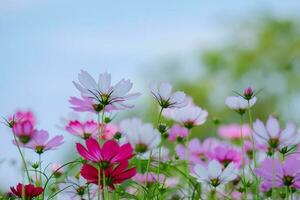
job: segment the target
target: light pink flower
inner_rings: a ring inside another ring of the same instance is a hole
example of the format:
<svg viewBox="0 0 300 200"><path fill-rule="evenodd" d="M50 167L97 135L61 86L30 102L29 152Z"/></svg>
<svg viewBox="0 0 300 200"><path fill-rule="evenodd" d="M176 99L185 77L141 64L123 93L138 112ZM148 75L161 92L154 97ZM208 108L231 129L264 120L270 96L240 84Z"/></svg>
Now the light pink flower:
<svg viewBox="0 0 300 200"><path fill-rule="evenodd" d="M147 183L149 184L153 184L157 182L162 183L164 181L165 177L163 174L160 174L158 175L154 173L150 172L148 174L148 178ZM145 174L138 173L133 177L133 181L134 180L137 182L144 184L146 183L147 176L146 172Z"/></svg>
<svg viewBox="0 0 300 200"><path fill-rule="evenodd" d="M34 130L35 134L31 141L24 146L27 148L33 149L36 153L41 154L49 150L54 149L62 144L63 144L63 136L56 136L51 139L52 140L47 140L49 139L49 135L47 131L43 130Z"/></svg>
<svg viewBox="0 0 300 200"><path fill-rule="evenodd" d="M178 139L182 140L182 139L186 138L186 137L188 134L188 129L184 127L179 126L181 125L175 124L177 125L174 125L170 128L169 133L168 139L171 141L176 141Z"/></svg>
<svg viewBox="0 0 300 200"><path fill-rule="evenodd" d="M218 134L222 137L226 139L239 139L241 136L241 126L237 124L229 124L231 125L227 125L221 126L218 130ZM250 127L246 124L245 123L242 127L242 134L244 138L245 138L249 137L251 133L250 131Z"/></svg>
<svg viewBox="0 0 300 200"><path fill-rule="evenodd" d="M152 83L150 87L151 91L152 94L159 104L161 108L165 109L166 108L179 108L183 107L187 105L187 99L185 93L181 91L177 91L173 93L172 92L172 85L169 83L162 82L158 87L158 84L156 83Z"/></svg>
<svg viewBox="0 0 300 200"><path fill-rule="evenodd" d="M195 138L190 141L188 145L189 151L190 164L192 165L199 164L206 165L206 161L208 160L208 156L209 152L217 146L219 145L219 141L213 138L208 138L201 143L198 139ZM176 148L176 153L179 157L182 160L186 160L186 154L187 156L186 147L183 145L177 145Z"/></svg>
<svg viewBox="0 0 300 200"><path fill-rule="evenodd" d="M68 125L65 128L68 132L74 135L84 139L87 139L91 137L97 139L98 131L98 123L92 120L84 122L81 122L77 120L73 120L75 121L70 121Z"/></svg>
<svg viewBox="0 0 300 200"><path fill-rule="evenodd" d="M101 136L102 140L109 140L113 139L115 134L118 132L119 132L119 127L113 124L106 124L103 128Z"/></svg>
<svg viewBox="0 0 300 200"><path fill-rule="evenodd" d="M81 112L89 112L96 113L102 111L103 107L99 102L94 99L87 97L83 96L82 98L72 97L70 97L69 102L72 106L71 107L74 111ZM117 110L116 106L108 105L106 106L105 107L105 111L108 112L115 110Z"/></svg>
<svg viewBox="0 0 300 200"><path fill-rule="evenodd" d="M79 83L73 81L76 88L81 92L81 96L91 98L95 100L99 104L104 107L111 105L119 109L133 108L133 106L127 104L127 101L134 98L139 96L141 93L129 93L133 85L131 81L123 79L118 82L117 84L113 85L111 83L111 75L108 73L104 73L99 75L98 84L96 80L87 72L82 69L78 76Z"/></svg>
<svg viewBox="0 0 300 200"><path fill-rule="evenodd" d="M272 186L278 188L286 186L291 187L298 189L300 189L300 167L299 169L300 162L299 157L295 156L290 156L283 162L277 159L266 158L262 163L262 165L258 168L254 169L254 173L258 176L262 178L262 183L261 188L263 191L267 191L272 188ZM273 174L274 172L275 176Z"/></svg>

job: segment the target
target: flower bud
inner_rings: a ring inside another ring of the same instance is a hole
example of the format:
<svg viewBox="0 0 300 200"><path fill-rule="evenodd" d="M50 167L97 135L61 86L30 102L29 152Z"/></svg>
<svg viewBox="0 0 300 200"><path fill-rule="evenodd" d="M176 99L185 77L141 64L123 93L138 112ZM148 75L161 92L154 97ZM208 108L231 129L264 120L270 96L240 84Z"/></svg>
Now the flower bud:
<svg viewBox="0 0 300 200"><path fill-rule="evenodd" d="M244 94L244 98L248 100L249 100L253 97L254 93L252 88L251 87L247 87L246 89L245 87Z"/></svg>

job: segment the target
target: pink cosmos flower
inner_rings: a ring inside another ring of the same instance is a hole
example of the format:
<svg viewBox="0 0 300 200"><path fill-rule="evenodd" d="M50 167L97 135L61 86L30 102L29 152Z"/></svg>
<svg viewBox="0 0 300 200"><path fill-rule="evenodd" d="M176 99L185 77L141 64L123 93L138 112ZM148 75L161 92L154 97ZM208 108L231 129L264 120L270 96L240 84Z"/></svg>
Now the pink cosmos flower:
<svg viewBox="0 0 300 200"><path fill-rule="evenodd" d="M49 135L47 131L43 130L35 130L34 132L34 136L31 141L26 144L25 147L28 148L33 149L36 153L41 154L49 150L54 149L62 144L63 144L63 139L65 139L61 135L53 137L51 140L47 140L49 139Z"/></svg>
<svg viewBox="0 0 300 200"><path fill-rule="evenodd" d="M105 175L106 185L110 187L110 189L114 190L115 188L115 184L120 184L124 182L124 181L133 177L136 173L136 169L134 168L129 168L128 170L128 162L127 160L123 160L122 162L115 167L114 166L110 166L104 171ZM87 183L92 183L98 185L98 170L93 166L88 164L84 164L80 172L83 178L87 179ZM103 172L102 168L100 174L100 178L101 185L103 188L102 182L103 184Z"/></svg>
<svg viewBox="0 0 300 200"><path fill-rule="evenodd" d="M111 105L117 108L117 109L121 109L132 108L133 106L127 104L127 101L134 98L139 96L141 93L129 93L133 85L131 81L123 79L113 86L111 83L111 75L108 73L104 73L99 75L98 84L96 81L87 71L81 70L81 72L78 76L79 83L73 81L76 88L81 92L81 96L90 98L96 101L102 108Z"/></svg>
<svg viewBox="0 0 300 200"><path fill-rule="evenodd" d="M24 120L26 121L20 121L15 123L12 128L13 133L15 134L21 144L26 144L34 137L35 133L33 125L29 120Z"/></svg>
<svg viewBox="0 0 300 200"><path fill-rule="evenodd" d="M113 139L115 134L118 132L119 132L119 127L113 124L106 124L103 128L101 136L102 141L103 140L109 140Z"/></svg>
<svg viewBox="0 0 300 200"><path fill-rule="evenodd" d="M15 123L20 122L28 121L33 125L31 126L35 126L36 120L35 116L34 116L33 112L29 111L23 111L19 110L21 111L17 111L14 115L9 117L9 122Z"/></svg>
<svg viewBox="0 0 300 200"><path fill-rule="evenodd" d="M241 126L237 124L229 124L231 125L227 125L221 126L218 130L218 134L225 139L239 139L241 136ZM246 124L245 123L242 127L242 134L244 138L245 138L249 137L251 133L250 131L250 127Z"/></svg>
<svg viewBox="0 0 300 200"><path fill-rule="evenodd" d="M86 140L86 149L82 144L78 143L76 145L78 153L85 159L91 161L95 163L99 163L103 169L107 169L110 165L122 162L122 161L127 160L133 157L134 156L132 147L129 143L119 146L119 145L116 141L112 140L106 141L101 148L96 140L92 138Z"/></svg>
<svg viewBox="0 0 300 200"><path fill-rule="evenodd" d="M271 158L267 158L263 161L261 166L258 168L254 169L254 173L258 176L262 178L262 183L261 188L263 191L267 191L271 189L272 187L272 182L274 187L278 188L286 186L291 187L298 189L300 189L300 162L299 157L292 155L294 156L290 156L282 163L280 160L276 159L272 160ZM275 175L272 174L273 171Z"/></svg>
<svg viewBox="0 0 300 200"><path fill-rule="evenodd" d="M163 182L165 178L166 177L162 174L157 175L157 174L150 172L148 174L148 178L147 183L149 184L153 184L157 182L162 183L163 183ZM133 181L134 180L137 182L144 184L146 183L147 176L146 172L145 174L138 173L133 177Z"/></svg>
<svg viewBox="0 0 300 200"><path fill-rule="evenodd" d="M180 127L182 126L175 124L177 125L173 125L170 129L169 131L169 135L168 139L171 141L181 140L180 141L185 138L188 134L188 129L184 127Z"/></svg>
<svg viewBox="0 0 300 200"><path fill-rule="evenodd" d="M92 120L84 122L81 122L77 120L73 120L75 121L70 121L68 125L65 128L68 132L74 135L84 139L87 139L91 137L93 138L97 138L98 136L98 123Z"/></svg>
<svg viewBox="0 0 300 200"><path fill-rule="evenodd" d="M199 164L206 165L206 161L208 160L208 156L209 152L217 146L219 145L219 141L216 141L218 140L212 138L208 138L201 143L198 139L195 138L190 141L188 145L190 157L190 164L192 165ZM176 148L176 153L179 157L180 159L185 160L186 160L186 155L187 155L186 151L186 147L185 147L182 145L177 145Z"/></svg>
<svg viewBox="0 0 300 200"><path fill-rule="evenodd" d="M216 160L222 164L226 167L228 164L233 163L234 163L237 168L240 168L242 163L242 156L240 150L238 150L230 146L225 144L221 144L208 153L208 156L210 160Z"/></svg>
<svg viewBox="0 0 300 200"><path fill-rule="evenodd" d="M51 165L51 172L55 174L53 175L57 178L61 176L63 173L64 175L64 171L61 164L55 163Z"/></svg>
<svg viewBox="0 0 300 200"><path fill-rule="evenodd" d="M83 96L81 99L76 97L70 97L69 103L73 106L71 107L74 111L81 112L88 112L97 113L103 110L103 106L97 101L94 99L87 97ZM111 105L107 105L105 108L105 111L108 112L118 109L116 107Z"/></svg>

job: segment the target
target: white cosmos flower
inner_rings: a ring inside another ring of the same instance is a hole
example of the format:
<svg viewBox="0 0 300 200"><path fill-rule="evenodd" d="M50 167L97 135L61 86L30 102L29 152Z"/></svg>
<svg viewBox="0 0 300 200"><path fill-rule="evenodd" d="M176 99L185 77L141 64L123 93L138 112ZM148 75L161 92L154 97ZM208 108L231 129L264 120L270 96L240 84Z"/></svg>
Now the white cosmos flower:
<svg viewBox="0 0 300 200"><path fill-rule="evenodd" d="M181 91L177 91L173 93L172 92L172 85L169 83L162 82L158 87L158 84L156 83L152 83L150 87L152 93L154 97L162 108L179 108L183 107L187 105L187 99L185 93Z"/></svg>
<svg viewBox="0 0 300 200"><path fill-rule="evenodd" d="M203 165L198 164L194 167L194 171L191 175L196 178L199 183L203 183L210 187L215 188L224 185L229 182L233 180L237 177L238 171L233 163L230 163L224 170L222 164L215 160L211 160L213 161L210 161L207 167L201 166Z"/></svg>
<svg viewBox="0 0 300 200"><path fill-rule="evenodd" d="M128 93L131 89L133 85L131 81L123 79L118 82L117 84L113 85L111 83L111 75L108 73L104 73L99 75L98 84L95 80L87 71L82 70L78 77L79 83L73 81L76 88L80 91L82 96L91 98L95 100L100 104L104 106L110 105L114 106L118 109L130 108L134 106L126 104L127 100L134 98L140 95L140 93Z"/></svg>
<svg viewBox="0 0 300 200"><path fill-rule="evenodd" d="M240 96L230 96L226 98L225 103L229 108L240 113L244 113L245 111L248 107L248 101L242 97ZM256 102L257 98L255 97L254 97L250 99L249 102L250 107L252 107Z"/></svg>
<svg viewBox="0 0 300 200"><path fill-rule="evenodd" d="M171 118L177 122L182 124L187 128L192 128L193 126L200 125L206 122L207 116L208 116L208 112L197 106L193 105L189 105L182 108L175 109L173 110Z"/></svg>
<svg viewBox="0 0 300 200"><path fill-rule="evenodd" d="M266 145L271 148L274 149L287 147L291 147L293 145L299 144L300 142L300 134L295 125L295 124L291 123L287 123L285 129L281 130L280 127L279 123L277 119L271 116L270 115L267 121L265 126L262 121L258 120L258 119L253 123L254 137L258 143Z"/></svg>
<svg viewBox="0 0 300 200"><path fill-rule="evenodd" d="M129 119L123 120L120 124L120 129L123 135L122 140L124 140L120 142L129 142L138 154L139 153L145 153L155 148L160 144L161 140L161 135L158 130L153 128L152 124L148 123L143 123L140 119L136 118L131 118L133 119Z"/></svg>

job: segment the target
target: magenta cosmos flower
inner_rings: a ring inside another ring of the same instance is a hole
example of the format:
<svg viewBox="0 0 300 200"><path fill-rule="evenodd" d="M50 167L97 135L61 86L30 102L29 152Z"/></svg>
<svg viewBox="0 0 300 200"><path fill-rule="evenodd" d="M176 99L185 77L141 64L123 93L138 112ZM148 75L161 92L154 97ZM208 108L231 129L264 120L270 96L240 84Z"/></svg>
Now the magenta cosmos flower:
<svg viewBox="0 0 300 200"><path fill-rule="evenodd" d="M76 88L81 92L81 96L93 99L99 106L105 107L109 105L113 106L119 109L131 108L132 106L127 104L127 101L140 95L140 93L129 93L133 85L131 81L123 79L113 86L111 83L111 75L108 73L104 73L99 75L98 83L87 71L82 70L78 77L79 83L73 82Z"/></svg>
<svg viewBox="0 0 300 200"><path fill-rule="evenodd" d="M299 157L293 156L288 157L284 162L282 162L277 159L272 160L271 158L267 158L263 161L261 166L258 168L254 169L254 173L258 176L262 178L262 183L261 188L263 191L267 191L271 189L272 187L272 182L274 187L278 188L286 186L291 187L298 189L300 189L300 162Z"/></svg>
<svg viewBox="0 0 300 200"><path fill-rule="evenodd" d="M34 115L33 112L29 111L20 111L22 110L18 111L14 114L8 118L10 124L12 124L12 125L19 122L29 121L33 126L35 126L36 120Z"/></svg>
<svg viewBox="0 0 300 200"><path fill-rule="evenodd" d="M37 187L31 184L26 185L22 185L20 182L16 187L12 187L10 188L12 193L17 197L22 199L23 195L24 195L26 200L32 200L33 198L38 196L43 193L44 189L41 187ZM25 191L22 190L24 189Z"/></svg>
<svg viewBox="0 0 300 200"><path fill-rule="evenodd" d="M128 170L128 162L127 160L123 160L122 162L115 167L111 166L104 171L106 184L108 186L113 190L115 189L115 184L120 184L124 182L124 181L133 177L136 173L136 169L134 168L129 168ZM98 170L93 166L88 164L84 164L80 172L83 178L87 180L87 183L92 183L97 185L98 183ZM100 177L100 181L102 188L103 186L103 171L101 168Z"/></svg>
<svg viewBox="0 0 300 200"><path fill-rule="evenodd" d="M66 127L65 128L68 132L74 135L84 139L87 139L91 137L93 138L97 138L98 136L98 123L92 120L84 122L81 122L77 120L73 120L75 121L70 121Z"/></svg>
<svg viewBox="0 0 300 200"><path fill-rule="evenodd" d="M222 138L227 139L231 139L235 140L236 139L240 139L241 137L241 126L237 124L229 124L231 125L226 125L222 126L218 129L218 133ZM245 138L249 137L251 132L250 133L250 128L247 124L243 124L242 127L242 134L243 138Z"/></svg>
<svg viewBox="0 0 300 200"><path fill-rule="evenodd" d="M188 129L177 124L173 125L169 130L169 134L168 139L171 141L183 141L183 139L187 137L188 133Z"/></svg>
<svg viewBox="0 0 300 200"><path fill-rule="evenodd" d="M30 142L25 145L26 149L27 148L33 149L36 153L41 154L49 150L54 149L62 144L63 144L63 136L59 135L60 136L56 136L49 140L49 135L47 131L43 130L35 130L34 136Z"/></svg>
<svg viewBox="0 0 300 200"><path fill-rule="evenodd" d="M21 144L26 144L34 137L35 133L33 125L29 120L25 120L27 121L22 121L14 123L13 127L12 128L13 133L15 134Z"/></svg>
<svg viewBox="0 0 300 200"><path fill-rule="evenodd" d="M221 163L225 167L229 164L233 162L238 169L241 165L242 163L242 156L240 150L238 150L230 146L225 144L221 144L208 153L208 156L210 160L216 160Z"/></svg>
<svg viewBox="0 0 300 200"><path fill-rule="evenodd" d="M132 147L129 143L119 146L119 145L116 141L112 140L106 141L101 148L96 140L92 138L86 140L86 149L82 144L78 143L76 145L78 153L85 159L101 165L102 168L105 169L109 167L109 166L113 164L123 162L121 161L127 160L133 157L134 156Z"/></svg>

